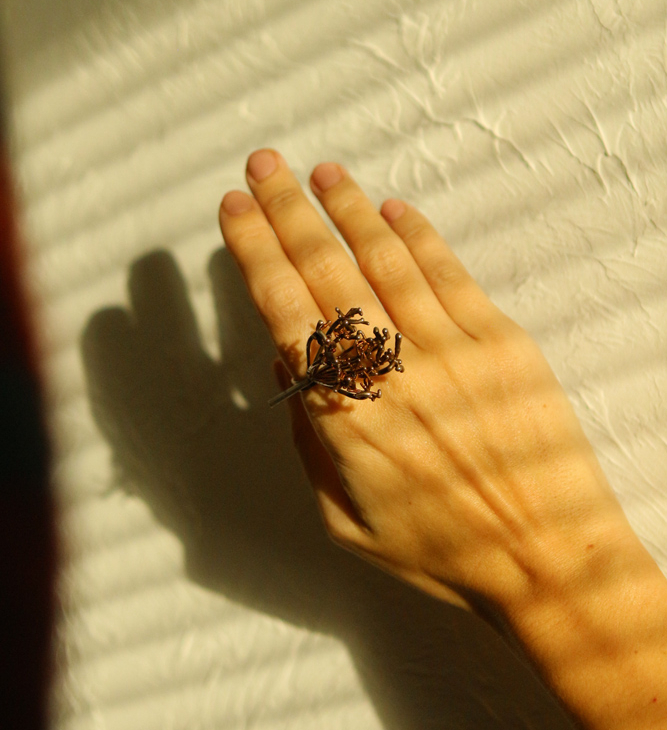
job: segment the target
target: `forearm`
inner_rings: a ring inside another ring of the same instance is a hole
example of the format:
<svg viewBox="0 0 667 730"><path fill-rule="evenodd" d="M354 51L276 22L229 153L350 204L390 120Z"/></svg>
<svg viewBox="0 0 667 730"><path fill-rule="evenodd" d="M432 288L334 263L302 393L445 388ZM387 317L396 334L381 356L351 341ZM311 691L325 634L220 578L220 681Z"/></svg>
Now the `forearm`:
<svg viewBox="0 0 667 730"><path fill-rule="evenodd" d="M620 524L611 526L608 534L599 533L599 544L583 542L579 549L585 553L570 576L558 566L551 574L535 581L532 592L524 599L506 607L505 616L515 634L547 683L572 713L590 730L650 730L667 727L667 580L629 527ZM572 552L575 546L569 544L563 552Z"/></svg>

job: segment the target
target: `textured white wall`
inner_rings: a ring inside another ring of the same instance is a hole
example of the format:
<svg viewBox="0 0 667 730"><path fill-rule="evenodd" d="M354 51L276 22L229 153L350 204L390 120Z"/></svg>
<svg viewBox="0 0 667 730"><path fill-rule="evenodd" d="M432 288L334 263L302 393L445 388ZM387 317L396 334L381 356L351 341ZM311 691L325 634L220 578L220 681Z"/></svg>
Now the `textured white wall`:
<svg viewBox="0 0 667 730"><path fill-rule="evenodd" d="M305 182L315 163L332 158L346 165L378 204L389 195L408 198L429 215L493 299L537 338L570 396L634 527L663 568L667 570L667 164L667 7L662 0L175 0L7 0L3 5L17 177L23 192L34 285L44 307L44 333L58 461L56 470L68 556L62 578L61 667L54 699L57 730L357 728L566 728L568 722L528 673L485 626L460 613L410 592L328 545L286 441L283 414L266 413L268 351L223 254L216 219L218 201L227 189L242 186L245 156L261 145L279 148ZM254 345L236 360L240 322ZM203 344L198 342L189 302L197 316Z"/></svg>

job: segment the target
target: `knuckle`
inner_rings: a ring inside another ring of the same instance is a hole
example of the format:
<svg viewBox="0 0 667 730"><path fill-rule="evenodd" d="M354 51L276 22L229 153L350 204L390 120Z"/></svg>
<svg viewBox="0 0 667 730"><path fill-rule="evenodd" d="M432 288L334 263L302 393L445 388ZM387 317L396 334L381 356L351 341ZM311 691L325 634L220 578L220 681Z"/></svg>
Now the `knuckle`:
<svg viewBox="0 0 667 730"><path fill-rule="evenodd" d="M302 194L301 191L293 187L287 187L279 190L272 194L263 202L262 206L266 213L270 215L281 212L288 208L293 207L299 200Z"/></svg>
<svg viewBox="0 0 667 730"><path fill-rule="evenodd" d="M302 275L306 280L314 282L343 283L345 277L341 263L340 257L331 252L320 253L320 254L307 257L301 267Z"/></svg>
<svg viewBox="0 0 667 730"><path fill-rule="evenodd" d="M236 237L238 245L246 247L253 246L266 240L267 232L267 228L265 224L257 222L248 222L243 229L239 231Z"/></svg>
<svg viewBox="0 0 667 730"><path fill-rule="evenodd" d="M362 211L364 207L364 200L362 196L353 192L347 191L342 195L333 198L327 202L327 209L332 217L338 219L350 216L354 216Z"/></svg>
<svg viewBox="0 0 667 730"><path fill-rule="evenodd" d="M255 297L258 307L266 319L278 319L282 321L294 318L298 321L302 314L301 295L293 280L282 276L265 281L261 290Z"/></svg>
<svg viewBox="0 0 667 730"><path fill-rule="evenodd" d="M233 252L237 252L241 253L244 249L249 248L265 240L268 232L266 221L259 220L253 216L248 216L241 225L229 225L223 231L223 235L226 246Z"/></svg>
<svg viewBox="0 0 667 730"><path fill-rule="evenodd" d="M340 519L335 519L330 515L325 514L324 519L325 527L330 538L337 546L354 551L358 549L358 542L352 535L348 525L344 525Z"/></svg>
<svg viewBox="0 0 667 730"><path fill-rule="evenodd" d="M393 246L386 245L373 248L364 259L362 268L365 275L372 279L386 281L394 281L402 279L405 275L406 265L406 258Z"/></svg>
<svg viewBox="0 0 667 730"><path fill-rule="evenodd" d="M367 554L373 549L371 536L365 520L356 514L356 509L350 513L345 509L341 509L341 506L330 501L330 497L319 496L320 511L325 528L330 539L336 544L353 552Z"/></svg>
<svg viewBox="0 0 667 730"><path fill-rule="evenodd" d="M401 238L407 242L410 243L426 240L432 236L432 230L429 224L418 218L416 218L409 221L401 231Z"/></svg>
<svg viewBox="0 0 667 730"><path fill-rule="evenodd" d="M426 265L432 285L436 289L440 288L445 289L464 284L466 279L465 275L452 266L437 260L431 265Z"/></svg>

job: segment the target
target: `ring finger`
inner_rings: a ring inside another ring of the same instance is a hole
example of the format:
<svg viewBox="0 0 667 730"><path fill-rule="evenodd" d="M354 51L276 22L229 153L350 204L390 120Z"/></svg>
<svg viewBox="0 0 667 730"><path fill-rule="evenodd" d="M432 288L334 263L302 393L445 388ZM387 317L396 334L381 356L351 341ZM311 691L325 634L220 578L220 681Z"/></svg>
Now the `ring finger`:
<svg viewBox="0 0 667 730"><path fill-rule="evenodd" d="M362 190L345 169L334 163L323 163L315 169L311 178L311 188L355 255L361 271L384 307L401 332L419 346L430 349L433 344L441 341L443 328L452 329L452 323L405 243L392 229Z"/></svg>

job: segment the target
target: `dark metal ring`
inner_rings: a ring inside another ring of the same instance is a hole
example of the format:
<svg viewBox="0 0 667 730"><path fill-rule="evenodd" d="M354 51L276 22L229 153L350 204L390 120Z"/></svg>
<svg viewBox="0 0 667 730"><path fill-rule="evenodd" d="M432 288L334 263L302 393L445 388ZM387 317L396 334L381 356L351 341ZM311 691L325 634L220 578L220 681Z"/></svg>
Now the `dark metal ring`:
<svg viewBox="0 0 667 730"><path fill-rule="evenodd" d="M396 332L394 349L384 347L390 336L387 329L373 328L373 337L366 337L364 333L356 328L360 325L370 325L364 318L361 308L352 308L345 314L336 306L337 320L318 321L315 331L308 338L306 346L307 369L305 378L294 382L292 386L269 400L269 405L273 407L284 400L301 391L320 385L353 399L373 401L381 396L381 390L372 390L374 377L384 375L393 370L403 372L404 368L399 355L401 347L402 335Z"/></svg>

